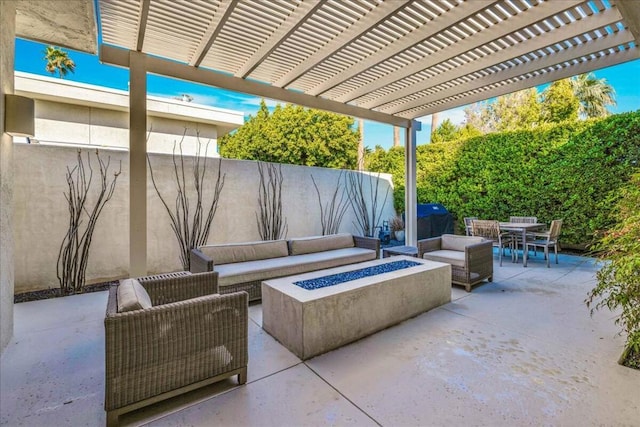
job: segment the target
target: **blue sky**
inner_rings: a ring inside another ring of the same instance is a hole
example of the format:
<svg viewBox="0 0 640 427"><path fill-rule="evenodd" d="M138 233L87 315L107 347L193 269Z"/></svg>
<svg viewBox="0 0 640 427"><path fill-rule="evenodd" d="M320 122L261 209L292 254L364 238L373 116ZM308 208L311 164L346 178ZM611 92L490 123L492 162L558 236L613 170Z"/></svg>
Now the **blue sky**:
<svg viewBox="0 0 640 427"><path fill-rule="evenodd" d="M193 102L222 108L241 111L247 116L256 112L260 102L260 98L240 93L153 75L149 75L147 83L149 94L164 97L177 97L184 93L194 97ZM640 86L637 78L640 74L640 59L594 72L597 78L605 78L616 90L617 106L610 109L615 113L640 110ZM65 77L69 80L124 90L128 88L129 73L127 69L101 64L96 55L91 55L71 50L67 50L76 64L76 72ZM51 75L46 72L43 52L46 46L40 43L16 39L15 70L44 75ZM367 121L365 125L365 145L373 148L376 144L388 149L393 143L393 126ZM464 116L463 107L439 113L440 121L450 118L456 125L462 123ZM430 116L417 119L423 122L422 131L418 133L418 144L426 143L429 139L431 120ZM276 101L266 100L268 106L272 107L276 105Z"/></svg>

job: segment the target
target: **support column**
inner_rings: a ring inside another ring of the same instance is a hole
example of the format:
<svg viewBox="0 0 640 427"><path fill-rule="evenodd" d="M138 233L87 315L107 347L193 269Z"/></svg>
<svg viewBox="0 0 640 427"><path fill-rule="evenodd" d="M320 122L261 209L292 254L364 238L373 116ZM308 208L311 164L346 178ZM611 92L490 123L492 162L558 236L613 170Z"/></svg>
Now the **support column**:
<svg viewBox="0 0 640 427"><path fill-rule="evenodd" d="M13 138L4 132L5 104L5 94L14 94L14 67L16 2L0 1L0 54L0 354L10 342L13 332L14 265L13 209Z"/></svg>
<svg viewBox="0 0 640 427"><path fill-rule="evenodd" d="M147 167L146 154L147 110L146 99L147 95L146 80L146 55L139 52L131 51L129 55L129 69L130 73L129 90L129 152L130 226L129 234L130 260L129 274L132 278L147 275Z"/></svg>
<svg viewBox="0 0 640 427"><path fill-rule="evenodd" d="M412 121L411 126L406 129L405 148L405 237L406 245L412 246L416 246L417 242L417 194L416 151L417 131L421 131L421 123L417 121Z"/></svg>

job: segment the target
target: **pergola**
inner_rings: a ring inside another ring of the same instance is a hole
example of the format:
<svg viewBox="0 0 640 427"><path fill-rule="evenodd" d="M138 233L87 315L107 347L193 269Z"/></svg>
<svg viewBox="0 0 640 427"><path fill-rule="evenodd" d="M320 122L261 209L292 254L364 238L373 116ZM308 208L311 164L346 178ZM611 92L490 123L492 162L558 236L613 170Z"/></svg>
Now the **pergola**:
<svg viewBox="0 0 640 427"><path fill-rule="evenodd" d="M416 243L416 132L421 127L415 118L639 58L640 26L640 2L633 0L409 0L197 0L181 1L159 0L96 0L100 60L106 63L130 68L130 216L131 275L146 274L146 74L153 73L370 120L405 128L407 245ZM29 38L29 29L17 26L17 35ZM48 7L59 8L62 2L41 2ZM93 2L82 2L93 14ZM43 41L56 42L54 34Z"/></svg>

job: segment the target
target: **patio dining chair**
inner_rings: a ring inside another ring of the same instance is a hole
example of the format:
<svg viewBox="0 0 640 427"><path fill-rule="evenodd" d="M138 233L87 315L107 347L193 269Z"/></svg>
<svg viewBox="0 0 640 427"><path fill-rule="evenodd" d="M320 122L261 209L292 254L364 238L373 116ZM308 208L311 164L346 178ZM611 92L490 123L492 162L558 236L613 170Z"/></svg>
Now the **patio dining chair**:
<svg viewBox="0 0 640 427"><path fill-rule="evenodd" d="M509 216L509 222L514 223L537 223L538 221L537 216ZM521 234L516 232L511 232L511 236L514 241L514 246L516 250L522 245L522 241ZM517 253L516 255L516 262L517 260Z"/></svg>
<svg viewBox="0 0 640 427"><path fill-rule="evenodd" d="M553 246L555 254L555 263L558 264L558 258L559 236L561 232L562 220L553 220L548 231L544 233L533 233L532 235L535 239L531 241L527 241L527 246L526 250L532 248L535 250L540 247L544 249L544 253L548 269L550 266L549 248Z"/></svg>
<svg viewBox="0 0 640 427"><path fill-rule="evenodd" d="M482 237L493 242L493 246L498 247L500 267L502 264L502 257L507 246L510 250L513 263L515 261L514 240L512 236L507 232L500 232L499 222L495 220L472 220L472 236Z"/></svg>
<svg viewBox="0 0 640 427"><path fill-rule="evenodd" d="M465 231L467 236L471 236L472 234L472 221L478 219L478 217L464 217Z"/></svg>

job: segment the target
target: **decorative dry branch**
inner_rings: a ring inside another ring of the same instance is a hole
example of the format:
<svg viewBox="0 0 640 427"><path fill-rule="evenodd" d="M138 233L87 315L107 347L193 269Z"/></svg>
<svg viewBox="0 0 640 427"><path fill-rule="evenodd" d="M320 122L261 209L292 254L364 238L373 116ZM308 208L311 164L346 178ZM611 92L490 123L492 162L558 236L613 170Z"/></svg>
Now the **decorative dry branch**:
<svg viewBox="0 0 640 427"><path fill-rule="evenodd" d="M344 216L349 206L348 200L346 198L346 189L341 183L344 171L341 171L337 181L330 201L326 205L322 203L321 194L312 174L311 178L316 191L319 205L322 230L322 235L337 234Z"/></svg>
<svg viewBox="0 0 640 427"><path fill-rule="evenodd" d="M207 243L212 223L216 213L221 192L223 188L226 175L221 174L222 159L218 159L218 169L211 200L205 203L204 191L209 182L205 182L207 171L207 155L210 139L205 146L204 157L201 153L202 143L197 132L197 151L192 161L193 175L193 188L187 188L188 184L185 169L185 158L182 148L187 129L186 128L179 143L174 143L172 157L176 187L175 203L172 209L160 191L155 178L149 156L147 158L152 182L155 190L170 218L171 226L179 245L181 262L184 270L188 271L190 267L190 259L189 254L191 250ZM189 194L195 191L195 201L191 200ZM179 155L176 154L176 147L179 147Z"/></svg>
<svg viewBox="0 0 640 427"><path fill-rule="evenodd" d="M91 165L90 155L87 151L88 178L86 169L82 158L82 152L78 149L77 156L77 165L72 168L67 167L66 177L68 192L64 194L68 204L69 216L68 230L60 246L57 262L57 276L62 294L66 294L82 292L84 288L90 248L94 231L99 217L105 205L113 196L117 179L121 172L121 163L118 171L114 173L113 180L108 184L107 176L110 165L110 156L106 163L102 160L97 149L95 153L98 161L100 176L100 190L93 206L90 210L87 205L93 177L93 169Z"/></svg>
<svg viewBox="0 0 640 427"><path fill-rule="evenodd" d="M368 177L368 187L369 193L367 198L365 187L365 174L357 172L348 172L348 177L347 194L356 219L354 225L359 228L363 235L368 237L372 237L376 228L380 226L381 216L389 194L389 187L386 188L384 199L379 207L379 195L380 173L375 177L375 184L373 174L366 174Z"/></svg>
<svg viewBox="0 0 640 427"><path fill-rule="evenodd" d="M288 230L287 220L282 216L282 190L283 176L280 163L277 165L270 163L257 162L260 177L258 199L260 213L256 212L256 217L259 235L262 240L276 240L284 238Z"/></svg>

